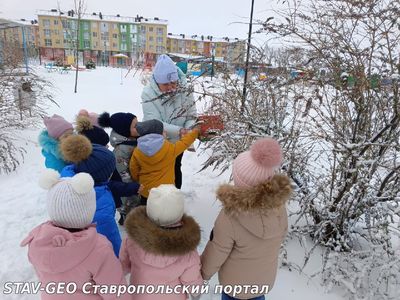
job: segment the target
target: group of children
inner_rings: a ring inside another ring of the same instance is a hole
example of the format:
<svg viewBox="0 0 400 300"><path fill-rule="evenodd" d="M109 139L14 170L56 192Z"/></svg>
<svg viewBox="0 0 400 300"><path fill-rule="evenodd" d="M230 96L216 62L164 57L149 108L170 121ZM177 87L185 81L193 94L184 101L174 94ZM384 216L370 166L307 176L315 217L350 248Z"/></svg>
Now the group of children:
<svg viewBox="0 0 400 300"><path fill-rule="evenodd" d="M59 299L117 299L116 294L93 290L89 296L85 293L84 284L88 282L98 285L126 285L124 274L130 274L130 285L170 286L171 290L180 285L197 287L217 273L222 285L239 286L250 285L257 288L257 292L244 290L227 291L222 294L222 299L264 299L265 285L271 289L275 279L280 246L287 232L287 218L285 204L291 193L290 180L284 175L275 174L282 162L282 154L279 144L272 138L260 139L247 151L239 155L233 162L233 185L221 185L217 191L217 197L223 205L203 254L199 255L197 251L201 235L200 227L193 218L184 214L184 194L175 187L174 169L175 159L187 149L201 133L195 128L173 143L166 140L162 121L154 120L138 122L136 116L130 113L103 114L99 116L82 109L78 115L74 134L72 124L57 115L44 120L46 128L40 135L39 139L47 170L40 179L40 186L47 189L47 206L50 220L32 230L22 245L29 245L29 260L33 264L42 284L53 282L73 282L77 284L77 292ZM187 293L160 294L124 293L118 299L187 299ZM115 218L116 208L121 205L121 223L126 227L127 237L122 241ZM42 293L42 299L53 299L51 294ZM112 128L110 138L102 128ZM109 141L114 148L113 153L106 148ZM195 293L191 298L201 296Z"/></svg>

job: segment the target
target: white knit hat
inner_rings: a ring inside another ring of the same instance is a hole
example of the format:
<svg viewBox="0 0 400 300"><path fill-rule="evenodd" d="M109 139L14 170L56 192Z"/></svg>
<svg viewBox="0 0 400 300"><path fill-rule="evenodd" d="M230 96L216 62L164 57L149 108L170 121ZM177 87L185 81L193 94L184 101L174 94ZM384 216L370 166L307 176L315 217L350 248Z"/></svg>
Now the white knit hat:
<svg viewBox="0 0 400 300"><path fill-rule="evenodd" d="M154 80L159 84L164 84L177 81L179 79L177 67L170 57L164 54L158 58L158 59L153 71Z"/></svg>
<svg viewBox="0 0 400 300"><path fill-rule="evenodd" d="M96 208L96 197L94 187L94 182L91 176L86 173L79 173L70 178L60 178L60 175L54 170L49 169L39 178L39 185L43 188L48 190L47 197L47 208L50 219L57 226L68 228L84 228L88 226L92 223Z"/></svg>
<svg viewBox="0 0 400 300"><path fill-rule="evenodd" d="M147 215L153 222L160 226L167 226L172 225L180 221L184 213L184 197L183 193L172 184L163 184L159 186L151 189L148 196L146 209Z"/></svg>

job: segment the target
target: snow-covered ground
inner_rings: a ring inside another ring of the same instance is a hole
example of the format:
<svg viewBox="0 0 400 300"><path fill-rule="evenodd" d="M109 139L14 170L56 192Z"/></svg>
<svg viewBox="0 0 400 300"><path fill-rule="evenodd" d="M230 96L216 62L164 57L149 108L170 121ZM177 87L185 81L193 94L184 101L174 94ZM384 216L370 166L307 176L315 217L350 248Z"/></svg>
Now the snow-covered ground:
<svg viewBox="0 0 400 300"><path fill-rule="evenodd" d="M19 246L20 242L33 227L47 220L45 200L45 191L38 187L37 181L39 175L44 169L44 161L37 142L38 129L32 129L20 133L27 152L24 163L12 174L0 175L0 241L0 267L0 283L1 299L39 299L39 295L4 295L2 291L6 282L36 282L37 278L34 271L27 258L27 249ZM68 120L73 121L76 114L82 108L99 113L106 111L113 113L121 111L134 113L140 120L142 116L140 97L143 86L140 80L140 73L133 76L133 72L128 74L121 85L121 69L101 68L90 71L79 72L78 93L74 95L74 74L49 73L42 67L38 67L37 72L52 81L55 87L55 98L60 107L54 105L48 108L48 115L55 113L62 115ZM198 155L198 153L186 152L183 158L183 191L186 195L186 209L189 215L193 215L202 228L202 240L198 251L202 252L206 244L215 219L220 209L220 205L215 196L215 190L220 183L227 182L230 174L226 173L219 176L219 171L207 170L200 172L202 162L206 160L206 154ZM336 300L344 298L338 294L325 294L319 282L319 276L309 277L320 270L322 261L315 258L300 275L296 270L290 271L286 268L280 268L274 287L267 297L268 300L287 300L291 299L302 300ZM304 257L302 249L298 241L288 241L286 249L290 260L302 265ZM201 299L220 299L220 295L209 294L203 295ZM215 275L211 281L212 286L218 282ZM125 234L122 226L120 231Z"/></svg>

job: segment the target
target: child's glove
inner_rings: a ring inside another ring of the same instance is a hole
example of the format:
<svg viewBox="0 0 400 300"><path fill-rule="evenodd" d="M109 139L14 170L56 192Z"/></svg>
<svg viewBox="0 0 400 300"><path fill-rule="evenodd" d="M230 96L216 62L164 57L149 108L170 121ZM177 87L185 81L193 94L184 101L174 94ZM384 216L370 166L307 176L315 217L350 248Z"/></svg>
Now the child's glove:
<svg viewBox="0 0 400 300"><path fill-rule="evenodd" d="M144 185L142 184L141 184L138 190L138 194L141 194L142 193L144 189Z"/></svg>

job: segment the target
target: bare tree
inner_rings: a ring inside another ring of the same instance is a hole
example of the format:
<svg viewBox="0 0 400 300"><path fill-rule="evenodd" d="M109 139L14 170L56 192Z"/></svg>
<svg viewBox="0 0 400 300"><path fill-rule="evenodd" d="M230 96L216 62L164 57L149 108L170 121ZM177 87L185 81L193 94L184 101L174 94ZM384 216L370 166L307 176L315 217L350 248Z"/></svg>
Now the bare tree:
<svg viewBox="0 0 400 300"><path fill-rule="evenodd" d="M85 0L74 0L75 12L76 12L77 20L76 40L75 51L76 72L75 73L75 83L74 92L77 93L78 76L79 70L79 40L81 21L82 17L86 10L86 7Z"/></svg>
<svg viewBox="0 0 400 300"><path fill-rule="evenodd" d="M309 61L314 61L314 79L306 94L310 100L303 115L309 125L304 133L307 138L315 144L318 151L313 154L311 163L299 174L307 184L300 187L299 201L301 205L300 215L308 221L305 226L298 224L295 228L300 234L310 234L316 243L327 246L324 273L327 284L338 283L347 287L352 297L372 297L369 299L398 299L400 266L393 239L400 236L397 224L400 213L399 207L400 181L399 137L400 133L399 102L399 84L397 80L399 72L400 34L400 3L395 1L381 0L360 1L352 0L333 1L309 1L303 8L298 1L289 2L287 11L279 11L279 17L263 23L265 33L278 35L288 43L304 49ZM330 71L324 78L318 75L318 65ZM334 252L342 252L339 256Z"/></svg>
<svg viewBox="0 0 400 300"><path fill-rule="evenodd" d="M399 222L400 214L400 166L399 149L400 124L399 111L400 31L400 5L399 1L379 0L360 1L356 0L322 1L311 0L302 5L301 1L285 1L289 8L276 12L277 16L262 23L264 33L273 38L279 38L284 46L275 52L281 57L263 59L262 55L265 51L252 49L251 69L257 70L248 84L248 96L242 112L240 99L241 81L230 75L223 76L218 83L204 83L205 90L200 92L203 97L211 97L210 113L221 114L225 123L225 132L207 142L212 152L204 167L213 166L223 171L228 169L231 160L248 147L255 138L267 135L276 137L282 144L285 154L285 163L283 168L298 186L296 199L300 205L296 222L290 232L303 240L305 236L313 238L314 243L303 261L306 265L315 248L322 245L325 249L322 273L326 286L340 285L345 288L350 298L359 299L399 299L400 281L400 260L395 241L400 238ZM275 75L268 68L266 77L262 82L257 74L265 61L276 62ZM295 77L289 75L290 68L300 68L306 71L306 75Z"/></svg>

